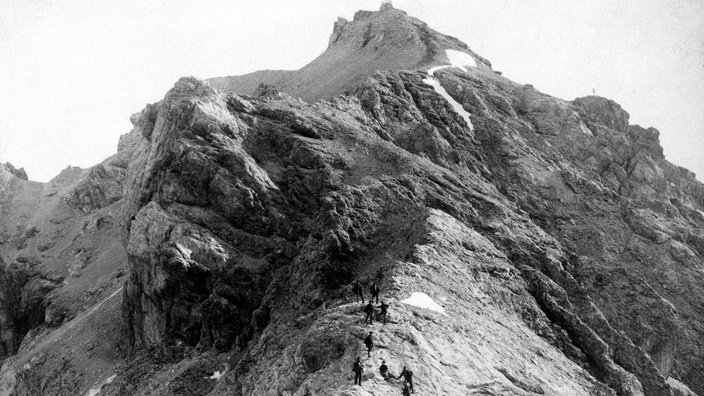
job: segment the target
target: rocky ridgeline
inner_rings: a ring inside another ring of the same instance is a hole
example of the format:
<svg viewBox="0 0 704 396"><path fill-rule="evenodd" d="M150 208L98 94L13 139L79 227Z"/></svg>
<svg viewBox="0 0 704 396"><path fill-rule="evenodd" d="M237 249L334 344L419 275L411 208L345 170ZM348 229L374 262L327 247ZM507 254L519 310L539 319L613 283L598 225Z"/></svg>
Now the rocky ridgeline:
<svg viewBox="0 0 704 396"><path fill-rule="evenodd" d="M28 176L24 168L18 168L20 169L15 168L10 162L4 164L0 164L0 167L4 167L4 171L8 172L12 175L22 180L28 180Z"/></svg>
<svg viewBox="0 0 704 396"><path fill-rule="evenodd" d="M268 87L276 87L278 90L311 102L322 99L330 99L344 92L351 92L377 70L416 70L447 63L445 49L452 49L470 53L476 59L479 66L486 69L491 69L491 63L474 52L465 44L453 37L444 35L432 29L424 22L409 16L403 11L391 8L386 8L378 12L358 11L351 22L341 17L335 22L328 48L317 58L299 70L265 70L239 76L212 78L208 80L215 88L247 95L257 95Z"/></svg>
<svg viewBox="0 0 704 396"><path fill-rule="evenodd" d="M121 140L119 154L89 171L80 171L61 201L73 221L109 224L110 239L120 233L128 270L120 305L109 296L75 319L53 320L58 327L30 331L19 353L4 364L0 384L20 395L40 393L122 395L400 395L400 381L384 381L377 369L384 358L396 376L405 365L414 371L416 393L444 395L692 395L703 392L704 300L704 187L691 173L664 160L656 129L629 125L628 114L615 102L594 95L566 102L500 76L464 45L387 6L379 12L358 12L353 22L337 21L327 52L296 75L334 69L335 61L378 50L387 71L362 70L339 85L294 85L289 80L248 93L259 73L228 84L181 78L164 98L133 117L135 129ZM441 69L434 74L449 95L471 114L473 129L433 87L423 82L428 73L417 68L445 63L441 48L465 50L480 67ZM362 306L354 301L352 282L380 283L381 299L390 305L389 323L363 324ZM81 228L82 247L93 257L104 249L97 226ZM407 303L412 293L424 293L443 308L437 311ZM352 363L360 355L365 369L362 387L352 385ZM377 344L369 359L361 339L372 330ZM51 287L67 289L66 280L86 278L82 270ZM99 268L115 270L126 261L114 251L115 262ZM335 98L307 103L295 97L308 95ZM387 48L405 48L419 56L402 57Z"/></svg>

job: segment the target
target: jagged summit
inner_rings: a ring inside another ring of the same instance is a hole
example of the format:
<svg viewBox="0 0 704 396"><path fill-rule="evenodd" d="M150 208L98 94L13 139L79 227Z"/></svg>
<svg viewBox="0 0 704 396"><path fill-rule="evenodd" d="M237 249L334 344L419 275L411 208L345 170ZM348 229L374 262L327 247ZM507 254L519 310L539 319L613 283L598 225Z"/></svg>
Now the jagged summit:
<svg viewBox="0 0 704 396"><path fill-rule="evenodd" d="M449 63L445 50L449 49L467 53L474 59L480 68L491 69L491 63L471 50L466 44L455 38L438 32L430 28L426 23L408 15L404 11L393 8L390 3L383 3L379 11L357 11L351 22L341 17L335 22L328 47L321 55L307 65L297 71L265 70L239 76L215 78L208 80L219 89L252 96L261 85L275 87L281 91L311 101L331 98L357 86L377 70L416 70Z"/></svg>
<svg viewBox="0 0 704 396"><path fill-rule="evenodd" d="M28 180L28 176L24 168L19 168L19 169L12 165L12 164L8 162L4 164L0 163L0 172L8 172L12 175L20 179L24 180Z"/></svg>

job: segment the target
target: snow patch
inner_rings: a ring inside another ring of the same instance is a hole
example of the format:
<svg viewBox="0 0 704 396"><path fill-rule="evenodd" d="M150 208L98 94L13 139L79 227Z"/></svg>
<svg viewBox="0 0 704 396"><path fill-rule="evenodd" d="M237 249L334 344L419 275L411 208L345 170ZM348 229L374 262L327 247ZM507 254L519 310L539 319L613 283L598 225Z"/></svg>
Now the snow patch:
<svg viewBox="0 0 704 396"><path fill-rule="evenodd" d="M410 297L400 302L414 306L435 311L440 313L446 315L444 308L435 302L431 297L424 293L420 292L413 292Z"/></svg>
<svg viewBox="0 0 704 396"><path fill-rule="evenodd" d="M474 130L473 125L470 118L470 113L465 110L462 105L452 98L442 86L438 80L431 75L429 70L429 76L431 77L421 80L425 83L432 86L436 92L448 101L451 105L454 111L462 117L472 131Z"/></svg>
<svg viewBox="0 0 704 396"><path fill-rule="evenodd" d="M209 378L208 376L209 379L218 380L229 370L229 365L227 364L225 364L221 371L215 371Z"/></svg>
<svg viewBox="0 0 704 396"><path fill-rule="evenodd" d="M704 212L703 211L697 210L697 212L699 212L702 216L704 219Z"/></svg>
<svg viewBox="0 0 704 396"><path fill-rule="evenodd" d="M461 69L462 71L467 72L466 67L477 67L475 59L470 55L464 52L458 51L457 50L445 49L446 55L449 61L452 65Z"/></svg>
<svg viewBox="0 0 704 396"><path fill-rule="evenodd" d="M588 135L593 136L593 134L589 128L584 125L585 124L580 123L580 127L582 132Z"/></svg>
<svg viewBox="0 0 704 396"><path fill-rule="evenodd" d="M94 396L98 395L104 386L113 382L117 375L115 374L108 378L92 388L87 392L86 396Z"/></svg>
<svg viewBox="0 0 704 396"><path fill-rule="evenodd" d="M456 67L465 72L467 72L467 66L472 67L476 67L476 62L472 56L464 52L455 50L445 49L446 55L451 64L452 65L446 65L434 66L427 71L429 77L422 80L425 84L431 85L435 91L448 101L451 105L454 111L464 119L472 132L474 129L470 117L470 113L465 110L462 105L452 98L442 86L439 81L439 80L434 77L434 73L440 70L451 67Z"/></svg>

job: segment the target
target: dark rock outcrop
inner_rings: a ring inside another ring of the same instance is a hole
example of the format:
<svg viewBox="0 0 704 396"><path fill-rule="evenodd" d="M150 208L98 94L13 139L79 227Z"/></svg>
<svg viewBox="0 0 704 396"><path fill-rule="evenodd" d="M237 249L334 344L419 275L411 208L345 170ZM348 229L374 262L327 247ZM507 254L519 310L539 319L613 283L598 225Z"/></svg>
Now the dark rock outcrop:
<svg viewBox="0 0 704 396"><path fill-rule="evenodd" d="M9 265L5 265L0 259L0 331L0 356L5 357L13 354L18 350L24 335L44 322L45 311L48 304L46 296L57 287L61 279L48 279L41 275L38 269L38 262L30 258L19 257L16 261Z"/></svg>

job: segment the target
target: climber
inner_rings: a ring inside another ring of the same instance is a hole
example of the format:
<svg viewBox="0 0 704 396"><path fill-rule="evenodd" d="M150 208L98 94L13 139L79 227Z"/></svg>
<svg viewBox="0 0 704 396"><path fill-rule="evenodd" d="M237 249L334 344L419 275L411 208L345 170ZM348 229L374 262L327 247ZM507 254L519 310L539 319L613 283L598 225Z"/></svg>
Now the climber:
<svg viewBox="0 0 704 396"><path fill-rule="evenodd" d="M381 320L383 320L383 323L386 324L387 322L387 310L389 306L389 305L382 301L380 306L377 307L381 310L380 311Z"/></svg>
<svg viewBox="0 0 704 396"><path fill-rule="evenodd" d="M357 303L358 302L359 302L360 297L363 304L364 303L363 290L362 286L361 285L358 279L353 286L353 293L355 293Z"/></svg>
<svg viewBox="0 0 704 396"><path fill-rule="evenodd" d="M410 396L411 394L411 390L410 392L409 386L407 382L404 382L403 388L402 391L402 396Z"/></svg>
<svg viewBox="0 0 704 396"><path fill-rule="evenodd" d="M383 378L388 381L390 377L392 377L390 373L389 372L388 366L386 364L385 360L382 360L382 363L380 367L379 366L379 370Z"/></svg>
<svg viewBox="0 0 704 396"><path fill-rule="evenodd" d="M368 320L371 325L372 323L374 310L374 306L370 300L369 303L365 306L364 310L366 314L365 321L364 323L366 324Z"/></svg>
<svg viewBox="0 0 704 396"><path fill-rule="evenodd" d="M359 384L361 387L363 369L360 358L361 357L357 357L357 359L353 365L353 372L355 373L354 384L355 385Z"/></svg>
<svg viewBox="0 0 704 396"><path fill-rule="evenodd" d="M414 392L412 377L413 374L411 370L408 370L405 365L400 375L396 378L399 379L404 376L404 379L408 384L410 386L410 390L413 394Z"/></svg>
<svg viewBox="0 0 704 396"><path fill-rule="evenodd" d="M376 281L373 281L370 287L371 299L374 300L372 299L376 298L376 303L379 303L379 297L380 289L377 284Z"/></svg>
<svg viewBox="0 0 704 396"><path fill-rule="evenodd" d="M367 336L364 340L364 343L367 348L368 352L368 357L372 356L371 355L371 352L373 347L372 332L370 331Z"/></svg>

